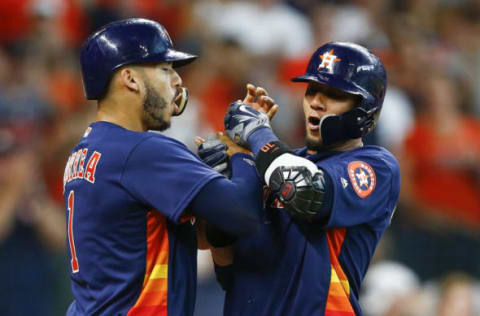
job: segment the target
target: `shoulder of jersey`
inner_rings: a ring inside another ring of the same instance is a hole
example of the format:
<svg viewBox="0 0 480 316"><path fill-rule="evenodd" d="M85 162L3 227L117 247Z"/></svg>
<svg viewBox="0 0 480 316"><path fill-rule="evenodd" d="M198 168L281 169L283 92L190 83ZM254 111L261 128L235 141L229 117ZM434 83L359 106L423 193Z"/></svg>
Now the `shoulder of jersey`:
<svg viewBox="0 0 480 316"><path fill-rule="evenodd" d="M161 132L155 131L147 131L145 137L151 138L152 140L161 142L167 144L172 144L187 148L185 144L173 138L160 133Z"/></svg>
<svg viewBox="0 0 480 316"><path fill-rule="evenodd" d="M366 160L374 163L378 161L379 163L383 162L389 165L398 165L398 161L390 151L383 147L377 146L368 145L368 146L361 147L345 153L347 156L351 156L354 159Z"/></svg>
<svg viewBox="0 0 480 316"><path fill-rule="evenodd" d="M354 150L348 154L348 163L347 167L348 177L355 193L363 200L373 193L377 185L377 181L382 178L399 177L399 168L398 163L394 156L389 151L384 148L376 146L368 146ZM345 188L346 181L342 181Z"/></svg>

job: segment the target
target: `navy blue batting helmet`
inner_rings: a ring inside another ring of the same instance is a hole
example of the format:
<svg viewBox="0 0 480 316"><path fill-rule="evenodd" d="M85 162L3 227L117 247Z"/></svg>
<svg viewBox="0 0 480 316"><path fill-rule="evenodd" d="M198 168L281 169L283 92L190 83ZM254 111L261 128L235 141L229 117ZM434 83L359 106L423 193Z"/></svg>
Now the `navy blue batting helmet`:
<svg viewBox="0 0 480 316"><path fill-rule="evenodd" d="M100 99L104 93L114 71L120 67L129 64L156 62L172 62L174 67L180 67L194 60L197 56L182 52L173 49L173 44L165 28L160 24L151 20L139 18L131 18L110 23L100 29L89 37L82 47L80 57L83 82L85 93L87 99Z"/></svg>
<svg viewBox="0 0 480 316"><path fill-rule="evenodd" d="M380 59L364 47L353 43L339 42L330 42L317 49L310 60L305 74L291 79L295 82L315 82L335 88L350 94L359 96L361 101L357 104L355 108L342 115L331 117L322 121L320 126L324 142L333 142L344 139L361 137L367 134L374 128L382 107L387 85L386 71Z"/></svg>

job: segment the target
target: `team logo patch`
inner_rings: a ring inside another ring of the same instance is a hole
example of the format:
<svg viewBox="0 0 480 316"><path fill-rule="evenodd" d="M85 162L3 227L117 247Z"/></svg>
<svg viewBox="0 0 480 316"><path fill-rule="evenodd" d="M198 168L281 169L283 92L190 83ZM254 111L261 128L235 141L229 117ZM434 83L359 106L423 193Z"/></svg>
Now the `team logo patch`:
<svg viewBox="0 0 480 316"><path fill-rule="evenodd" d="M348 164L348 172L351 183L353 188L355 192L360 198L364 199L372 193L375 188L376 184L376 176L374 171L372 167L368 164L364 162L360 161L355 161Z"/></svg>
<svg viewBox="0 0 480 316"><path fill-rule="evenodd" d="M334 51L332 48L330 51L326 52L322 55L320 57L322 61L318 68L318 70L325 68L327 69L329 73L333 73L333 67L334 63L341 61L335 54L334 56Z"/></svg>

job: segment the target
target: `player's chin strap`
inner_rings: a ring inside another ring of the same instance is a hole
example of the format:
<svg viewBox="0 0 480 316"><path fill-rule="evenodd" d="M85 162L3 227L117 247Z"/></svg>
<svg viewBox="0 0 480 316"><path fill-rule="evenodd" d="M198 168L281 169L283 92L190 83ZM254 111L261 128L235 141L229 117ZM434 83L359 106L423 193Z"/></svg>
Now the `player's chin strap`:
<svg viewBox="0 0 480 316"><path fill-rule="evenodd" d="M180 92L179 96L175 99L175 104L177 105L178 109L178 111L172 116L177 116L181 115L184 111L188 102L189 95L188 90L187 88L183 87L179 87Z"/></svg>
<svg viewBox="0 0 480 316"><path fill-rule="evenodd" d="M356 107L340 115L335 115L333 114L322 117L320 124L320 129L322 137L322 145L328 145L347 140L362 137L373 129L375 121L375 115L377 107L367 111L361 107Z"/></svg>
<svg viewBox="0 0 480 316"><path fill-rule="evenodd" d="M261 176L269 186L272 193L284 204L285 210L289 212L293 217L304 220L321 219L327 218L330 210L326 209L324 206L326 190L330 185L329 181L322 170L309 160L292 154L288 146L280 142L270 142L263 146L256 158L256 164L257 170Z"/></svg>

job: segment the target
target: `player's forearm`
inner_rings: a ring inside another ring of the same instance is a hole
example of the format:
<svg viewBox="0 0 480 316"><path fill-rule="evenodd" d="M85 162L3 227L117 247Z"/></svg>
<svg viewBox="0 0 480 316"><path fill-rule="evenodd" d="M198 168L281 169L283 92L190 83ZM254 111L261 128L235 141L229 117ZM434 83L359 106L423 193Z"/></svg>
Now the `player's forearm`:
<svg viewBox="0 0 480 316"><path fill-rule="evenodd" d="M254 132L249 136L248 140L251 150L256 158L258 154L262 147L266 144L270 142L278 141L279 140L277 136L273 133L272 129L268 128L261 128Z"/></svg>
<svg viewBox="0 0 480 316"><path fill-rule="evenodd" d="M255 169L252 165L253 161L247 155L237 154L232 157L232 179L221 178L215 179L208 183L197 195L192 202L192 211L194 215L201 217L225 232L238 236L248 235L256 231L259 226L259 216L262 206L262 192L259 179Z"/></svg>

